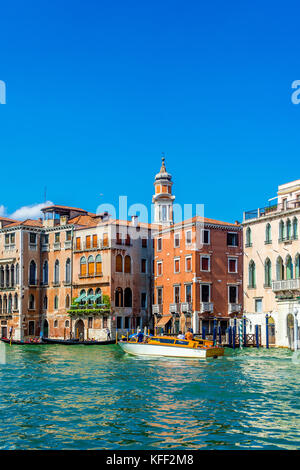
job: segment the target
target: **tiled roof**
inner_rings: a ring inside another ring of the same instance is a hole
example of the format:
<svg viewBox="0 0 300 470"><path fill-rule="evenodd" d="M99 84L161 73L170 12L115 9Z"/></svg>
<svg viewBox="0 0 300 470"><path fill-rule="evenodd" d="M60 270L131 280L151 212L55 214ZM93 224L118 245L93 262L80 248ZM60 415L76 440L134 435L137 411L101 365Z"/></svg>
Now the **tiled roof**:
<svg viewBox="0 0 300 470"><path fill-rule="evenodd" d="M36 220L28 219L24 221L16 221L12 223L5 226L4 228L6 228L18 226L23 225L21 226L39 227L43 227L43 225L41 221L40 220Z"/></svg>
<svg viewBox="0 0 300 470"><path fill-rule="evenodd" d="M52 205L47 207L46 207L40 210L44 211L43 212L48 210L51 209L56 209L54 208L60 209L74 211L87 213L87 211L80 208L76 208L67 206L59 205Z"/></svg>
<svg viewBox="0 0 300 470"><path fill-rule="evenodd" d="M194 217L183 221L172 225L170 227L166 227L160 226L161 230L167 230L168 228L172 229L172 228L181 226L182 225L189 224L197 222L202 222L205 224L210 224L235 227L239 227L242 225L240 224L234 223L230 223L213 219L199 216L194 216Z"/></svg>

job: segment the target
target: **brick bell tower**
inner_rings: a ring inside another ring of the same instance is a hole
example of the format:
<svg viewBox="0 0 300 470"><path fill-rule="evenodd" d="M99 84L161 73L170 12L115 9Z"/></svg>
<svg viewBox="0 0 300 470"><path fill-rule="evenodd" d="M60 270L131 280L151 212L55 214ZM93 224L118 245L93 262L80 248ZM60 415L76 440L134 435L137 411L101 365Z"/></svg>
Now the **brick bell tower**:
<svg viewBox="0 0 300 470"><path fill-rule="evenodd" d="M160 171L155 177L154 188L155 186L155 193L152 198L152 202L154 205L154 223L168 226L169 225L173 224L173 202L175 197L172 193L172 187L173 183L171 174L168 173L165 166L165 158L163 155L162 159L162 163Z"/></svg>

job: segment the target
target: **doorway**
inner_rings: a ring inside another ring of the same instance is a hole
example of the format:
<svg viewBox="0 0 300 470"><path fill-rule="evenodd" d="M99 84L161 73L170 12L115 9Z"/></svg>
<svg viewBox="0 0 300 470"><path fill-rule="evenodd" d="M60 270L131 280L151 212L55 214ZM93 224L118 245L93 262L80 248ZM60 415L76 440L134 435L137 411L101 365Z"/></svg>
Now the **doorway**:
<svg viewBox="0 0 300 470"><path fill-rule="evenodd" d="M48 337L48 333L49 329L48 321L46 320L44 320L43 327L43 335L46 339Z"/></svg>
<svg viewBox="0 0 300 470"><path fill-rule="evenodd" d="M82 341L84 340L84 323L81 319L77 321L75 325L75 337Z"/></svg>
<svg viewBox="0 0 300 470"><path fill-rule="evenodd" d="M2 327L1 330L1 337L3 338L7 338L7 327L5 326L6 327Z"/></svg>
<svg viewBox="0 0 300 470"><path fill-rule="evenodd" d="M276 344L275 327L275 322L273 318L271 317L269 317L268 322L268 329L269 343L270 345L274 345Z"/></svg>

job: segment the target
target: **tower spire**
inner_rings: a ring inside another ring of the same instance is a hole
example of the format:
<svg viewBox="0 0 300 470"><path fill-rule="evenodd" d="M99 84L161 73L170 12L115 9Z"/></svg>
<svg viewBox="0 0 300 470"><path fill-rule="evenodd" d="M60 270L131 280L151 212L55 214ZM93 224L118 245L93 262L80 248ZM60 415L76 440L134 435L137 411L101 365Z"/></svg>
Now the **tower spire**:
<svg viewBox="0 0 300 470"><path fill-rule="evenodd" d="M167 172L165 164L165 156L163 152L161 159L162 161L160 171L155 177L155 181L154 183L155 189L155 193L152 199L155 207L154 216L154 222L160 224L165 225L169 225L173 223L173 202L175 198L172 194L172 187L173 183L171 174Z"/></svg>

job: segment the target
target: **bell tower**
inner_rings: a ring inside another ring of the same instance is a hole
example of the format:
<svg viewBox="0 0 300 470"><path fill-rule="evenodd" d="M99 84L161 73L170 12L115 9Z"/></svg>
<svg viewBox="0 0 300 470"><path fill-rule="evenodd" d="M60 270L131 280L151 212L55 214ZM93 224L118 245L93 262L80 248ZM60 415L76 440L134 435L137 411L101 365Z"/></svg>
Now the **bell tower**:
<svg viewBox="0 0 300 470"><path fill-rule="evenodd" d="M168 173L165 166L165 159L163 155L162 159L162 163L160 171L155 177L154 188L155 186L155 193L152 198L152 202L154 205L154 223L165 225L171 225L173 222L173 202L175 197L172 193L172 187L173 183L171 174Z"/></svg>

